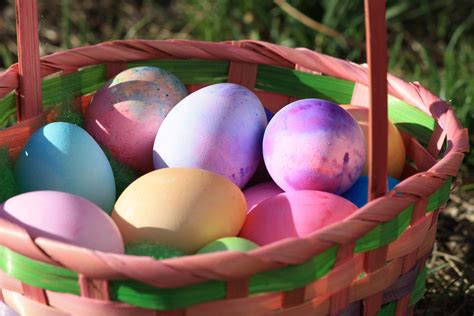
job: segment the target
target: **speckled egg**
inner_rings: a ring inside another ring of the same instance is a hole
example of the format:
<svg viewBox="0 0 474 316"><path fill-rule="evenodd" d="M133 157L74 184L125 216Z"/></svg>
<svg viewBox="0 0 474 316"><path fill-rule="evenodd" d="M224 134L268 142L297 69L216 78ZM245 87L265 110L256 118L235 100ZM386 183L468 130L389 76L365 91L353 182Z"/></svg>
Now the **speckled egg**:
<svg viewBox="0 0 474 316"><path fill-rule="evenodd" d="M318 99L302 99L289 104L276 113L266 129L263 142L263 153L265 164L273 180L285 191L302 190L319 190L338 194L342 193L352 186L359 176L364 165L366 154L364 136L359 126L352 116L339 106L331 102Z"/></svg>
<svg viewBox="0 0 474 316"><path fill-rule="evenodd" d="M210 85L189 95L173 108L162 124L156 136L154 147L154 165L156 169L167 167L189 167L200 168L212 171L224 176L232 181L241 188L245 185L254 173L261 159L262 149L262 138L267 122L265 111L257 96L250 90L240 85L229 83Z"/></svg>
<svg viewBox="0 0 474 316"><path fill-rule="evenodd" d="M42 127L33 134L19 156L15 166L15 178L21 192L25 192L41 190L50 190L66 192L81 196L90 200L107 212L111 212L116 198L115 179L109 161L100 147L92 137L83 129L73 124L61 122L55 122Z"/></svg>
<svg viewBox="0 0 474 316"><path fill-rule="evenodd" d="M327 192L307 190L293 191L279 194L260 203L247 215L244 225L239 236L252 241L262 246L285 238L294 237L304 237L324 227L342 220L357 210L357 206L342 197Z"/></svg>
<svg viewBox="0 0 474 316"><path fill-rule="evenodd" d="M246 252L258 248L258 245L251 241L243 238L237 237L225 237L212 242L200 249L197 253L198 254L223 251L235 251Z"/></svg>
<svg viewBox="0 0 474 316"><path fill-rule="evenodd" d="M210 171L192 168L164 168L149 173L137 179L121 194L114 208L112 218L119 228L126 243L139 242L150 242L172 247L189 254L193 253L209 243L219 238L236 236L240 230L244 221L246 213L246 205L244 195L235 184L226 178Z"/></svg>
<svg viewBox="0 0 474 316"><path fill-rule="evenodd" d="M359 208L363 206L368 203L368 176L361 176L350 189L345 192L342 196L353 203ZM387 187L388 191L393 189L400 181L391 177L388 177L387 182Z"/></svg>
<svg viewBox="0 0 474 316"><path fill-rule="evenodd" d="M93 203L81 197L67 193L55 191L36 191L22 194L9 199L4 204L0 205L0 217L25 228L33 238L43 237L95 250L117 253L124 253L124 247L123 240L117 227L109 216Z"/></svg>
<svg viewBox="0 0 474 316"><path fill-rule="evenodd" d="M406 161L406 152L402 136L399 131L390 120L388 123L388 131L387 174L392 177L398 179L401 177ZM353 116L359 124L363 131L367 147L367 156L368 154L368 141L369 111L366 107L351 105L340 105ZM368 175L368 162L367 159L361 175Z"/></svg>
<svg viewBox="0 0 474 316"><path fill-rule="evenodd" d="M264 182L266 183L261 183L244 190L244 195L246 199L247 205L247 212L249 212L256 206L263 201L278 194L285 192L273 182Z"/></svg>
<svg viewBox="0 0 474 316"><path fill-rule="evenodd" d="M153 170L152 153L155 136L162 122L171 109L188 94L182 82L172 74L160 68L147 66L132 68L119 73L115 78L107 82L94 96L85 114L85 128L95 139L109 150L116 159L143 173Z"/></svg>

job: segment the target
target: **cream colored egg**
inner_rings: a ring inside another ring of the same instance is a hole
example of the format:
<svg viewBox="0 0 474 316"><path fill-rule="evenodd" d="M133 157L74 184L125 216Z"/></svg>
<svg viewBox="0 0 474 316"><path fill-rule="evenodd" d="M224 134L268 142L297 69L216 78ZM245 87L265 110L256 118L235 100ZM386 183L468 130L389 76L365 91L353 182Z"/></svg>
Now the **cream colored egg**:
<svg viewBox="0 0 474 316"><path fill-rule="evenodd" d="M406 152L401 134L392 122L389 120L388 129L388 160L387 171L388 175L396 179L400 179L405 165L406 156ZM365 107L353 105L340 105L353 116L359 124L363 131L367 147L367 158L368 156L368 130L369 110ZM368 175L368 158L365 163L362 175Z"/></svg>
<svg viewBox="0 0 474 316"><path fill-rule="evenodd" d="M164 168L149 173L134 181L120 196L113 210L112 217L122 233L125 243L146 241L153 242L174 247L188 253L193 253L214 240L225 237L236 236L242 227L246 214L246 204L244 196L240 189L232 182L226 178L210 171L192 168Z"/></svg>

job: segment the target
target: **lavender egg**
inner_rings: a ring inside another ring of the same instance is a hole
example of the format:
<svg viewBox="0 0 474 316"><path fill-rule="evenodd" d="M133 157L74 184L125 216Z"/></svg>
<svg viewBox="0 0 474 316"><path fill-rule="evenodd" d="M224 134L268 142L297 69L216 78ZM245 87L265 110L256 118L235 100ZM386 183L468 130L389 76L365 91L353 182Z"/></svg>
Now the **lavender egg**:
<svg viewBox="0 0 474 316"><path fill-rule="evenodd" d="M168 167L188 167L205 169L219 174L229 179L241 188L245 185L255 172L261 160L262 150L262 141L267 122L265 111L257 96L250 90L240 85L229 83L220 83L203 88L186 97L172 109L159 128L154 144L153 161L156 169Z"/></svg>
<svg viewBox="0 0 474 316"><path fill-rule="evenodd" d="M94 96L85 114L85 128L96 140L107 148L116 159L142 173L153 171L152 155L153 143L157 132L162 122L171 109L182 99L187 95L186 87L172 74L160 68L154 67L135 67L121 72L113 79L107 82Z"/></svg>
<svg viewBox="0 0 474 316"><path fill-rule="evenodd" d="M358 178L363 168L366 156L364 136L358 124L350 114L336 104L325 100L315 99L302 99L289 104L277 113L270 122L265 132L263 143L263 155L266 167L274 181L285 191L302 190L319 190L337 194L341 194L351 187Z"/></svg>

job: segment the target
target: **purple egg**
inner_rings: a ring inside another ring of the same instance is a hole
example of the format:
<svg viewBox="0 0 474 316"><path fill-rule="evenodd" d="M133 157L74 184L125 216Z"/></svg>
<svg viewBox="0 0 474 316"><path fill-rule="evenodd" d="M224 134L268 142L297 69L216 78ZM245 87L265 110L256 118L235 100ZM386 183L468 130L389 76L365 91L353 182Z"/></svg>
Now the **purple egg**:
<svg viewBox="0 0 474 316"><path fill-rule="evenodd" d="M273 180L285 191L302 190L317 190L340 194L349 189L358 178L364 165L366 153L364 136L358 124L351 115L342 108L332 102L316 99L302 99L289 104L276 113L266 129L263 142L263 153L265 164Z"/></svg>
<svg viewBox="0 0 474 316"><path fill-rule="evenodd" d="M248 89L240 85L228 83L222 83L209 86L196 91L185 98L174 107L162 123L157 133L154 145L153 161L156 169L167 167L188 167L205 169L219 174L226 177L241 188L245 185L255 172L261 160L263 135L267 122L264 108L256 95Z"/></svg>

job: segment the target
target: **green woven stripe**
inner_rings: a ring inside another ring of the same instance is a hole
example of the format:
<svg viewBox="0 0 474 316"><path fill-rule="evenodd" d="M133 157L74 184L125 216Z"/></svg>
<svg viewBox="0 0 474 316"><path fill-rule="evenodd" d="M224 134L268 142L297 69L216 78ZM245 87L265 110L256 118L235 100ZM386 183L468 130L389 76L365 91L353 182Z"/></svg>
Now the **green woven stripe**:
<svg viewBox="0 0 474 316"><path fill-rule="evenodd" d="M420 300L422 299L426 290L426 281L427 271L426 267L423 267L423 270L419 273L416 281L415 286L412 292L412 294L410 298L409 303L410 306L415 304Z"/></svg>
<svg viewBox="0 0 474 316"><path fill-rule="evenodd" d="M389 243L397 239L401 234L407 228L410 223L413 210L413 206L410 206L393 219L385 223L381 224L377 226L364 236L360 238L356 241L355 251L356 253L363 252L376 249Z"/></svg>
<svg viewBox="0 0 474 316"><path fill-rule="evenodd" d="M381 310L375 315L379 316L391 316L395 315L396 309L396 302L392 302L383 306Z"/></svg>
<svg viewBox="0 0 474 316"><path fill-rule="evenodd" d="M257 89L283 94L299 98L321 98L333 101L339 104L346 104L350 102L355 84L352 82L326 76L310 74L286 68L266 65L259 65L258 70L256 84Z"/></svg>
<svg viewBox="0 0 474 316"><path fill-rule="evenodd" d="M155 288L151 286L134 281L114 281L110 283L110 294L112 300L124 302L133 305L141 307L159 310L170 310L184 307L208 301L222 299L225 297L226 286L225 282L215 281L207 282L194 285L183 288L171 289L163 289Z"/></svg>
<svg viewBox="0 0 474 316"><path fill-rule="evenodd" d="M4 98L0 99L0 129L3 129L16 122L16 96L14 92L12 92L5 96Z"/></svg>
<svg viewBox="0 0 474 316"><path fill-rule="evenodd" d="M358 253L376 249L397 239L410 224L413 211L413 206L410 206L403 211L396 217L390 221L379 225L362 237L356 241L355 252ZM438 208L444 204L449 200L449 197L452 179L450 177L442 186L442 187L428 198L427 208L426 212L430 212Z"/></svg>
<svg viewBox="0 0 474 316"><path fill-rule="evenodd" d="M225 291L226 287L225 282L217 281L212 281L183 288L175 289L159 289L133 281L116 281L111 283L111 297L116 300L129 303L141 307L162 310L181 308L203 302L225 298ZM284 291L298 288L318 279L328 273L331 269L336 260L337 252L336 246L329 249L301 265L288 266L283 268L265 272L254 275L250 278L249 289L249 293L254 294L276 291Z"/></svg>
<svg viewBox="0 0 474 316"><path fill-rule="evenodd" d="M429 212L433 211L448 202L450 195L452 182L452 178L449 178L441 187L437 192L429 197L427 204L427 212Z"/></svg>
<svg viewBox="0 0 474 316"><path fill-rule="evenodd" d="M157 66L169 71L175 75L185 84L197 84L201 83L208 84L213 84L227 81L228 65L228 61L188 60L161 60L157 60L130 62L128 65L129 68L140 66Z"/></svg>
<svg viewBox="0 0 474 316"><path fill-rule="evenodd" d="M323 98L331 100L339 104L350 103L354 86L353 82L347 81L326 76L310 74L286 68L259 64L256 85L257 89L285 94L299 98ZM106 80L106 65L97 65L81 69L76 72L43 80L42 88L43 94L43 104L47 108L57 104L69 104L74 97L94 92L103 85ZM152 60L148 61L130 62L129 67L148 65L159 66L175 74L186 84L202 83L211 84L227 81L228 61L186 60ZM414 135L422 144L427 145L434 126L434 120L419 110L393 97L389 97L389 117L402 130ZM0 128L4 128L14 122L15 96L12 94L0 100Z"/></svg>
<svg viewBox="0 0 474 316"><path fill-rule="evenodd" d="M409 301L409 306L416 304L423 296L426 290L425 286L426 274L426 266L418 275L416 281L412 294ZM377 316L391 316L395 315L397 302L396 301L387 304L383 306L381 310L377 314Z"/></svg>
<svg viewBox="0 0 474 316"><path fill-rule="evenodd" d="M90 93L95 91L103 85L106 79L106 69L104 65L98 65L96 66L88 67L65 75L57 76L43 80L42 84L43 102L43 106L46 108L59 104L63 104L68 105L76 97Z"/></svg>
<svg viewBox="0 0 474 316"><path fill-rule="evenodd" d="M416 137L416 138L422 145L427 146L431 137L432 132L435 126L435 120L424 112L394 97L389 96L388 103L389 104L388 111L390 120L395 124L397 128L407 133Z"/></svg>
<svg viewBox="0 0 474 316"><path fill-rule="evenodd" d="M59 267L33 260L12 251L0 245L0 268L7 274L23 282L33 286L59 292L69 293L78 295L80 292L77 280L78 278L77 273L64 268Z"/></svg>
<svg viewBox="0 0 474 316"><path fill-rule="evenodd" d="M301 287L320 278L329 272L336 261L337 253L337 247L331 247L319 255L311 259L300 265L289 266L284 268L257 274L252 276L250 279L249 290L251 294L275 291L285 291Z"/></svg>

